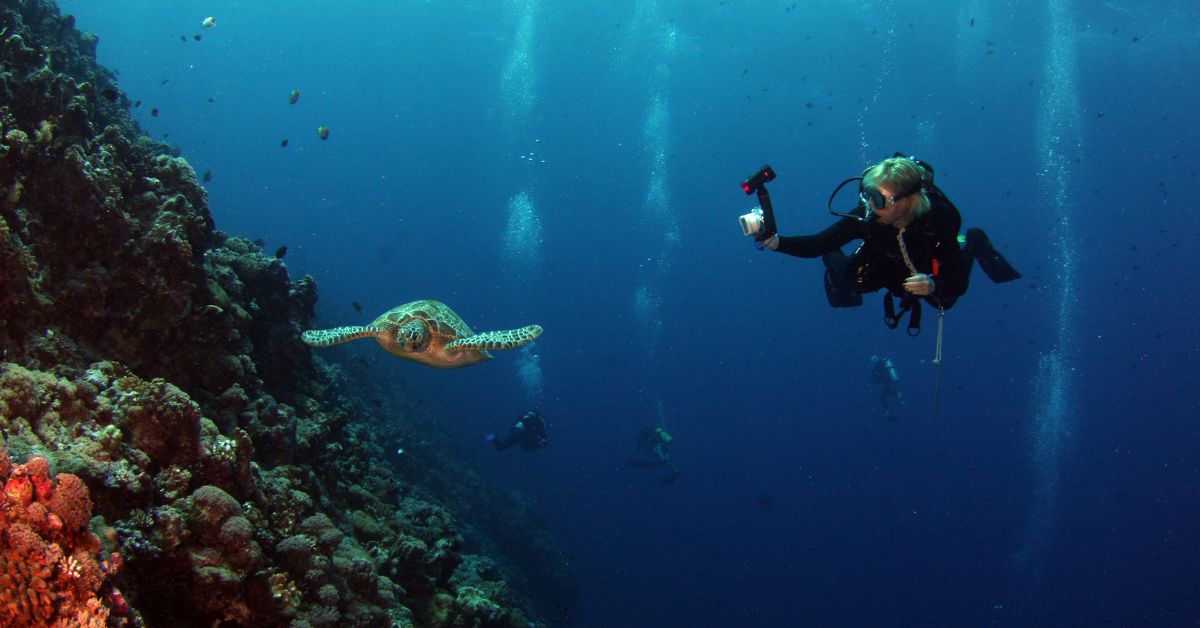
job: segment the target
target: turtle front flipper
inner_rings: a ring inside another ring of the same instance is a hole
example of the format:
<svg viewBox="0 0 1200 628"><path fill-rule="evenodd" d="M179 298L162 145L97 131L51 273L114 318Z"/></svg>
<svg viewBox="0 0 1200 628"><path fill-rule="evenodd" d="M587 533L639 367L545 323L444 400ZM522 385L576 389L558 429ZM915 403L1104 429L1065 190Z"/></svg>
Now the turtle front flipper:
<svg viewBox="0 0 1200 628"><path fill-rule="evenodd" d="M307 345L317 347L326 347L340 344L362 338L375 337L384 330L375 326L346 326L323 330L308 330L303 332L301 338Z"/></svg>
<svg viewBox="0 0 1200 628"><path fill-rule="evenodd" d="M515 348L529 343L541 335L543 328L539 325L530 325L518 329L491 331L452 341L446 345L446 350L452 352L472 350L501 350Z"/></svg>

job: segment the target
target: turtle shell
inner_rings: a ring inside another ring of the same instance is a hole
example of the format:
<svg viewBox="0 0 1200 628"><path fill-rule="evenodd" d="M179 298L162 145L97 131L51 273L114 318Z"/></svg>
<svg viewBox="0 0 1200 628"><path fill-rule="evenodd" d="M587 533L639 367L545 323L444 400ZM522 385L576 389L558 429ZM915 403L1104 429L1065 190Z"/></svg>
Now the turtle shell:
<svg viewBox="0 0 1200 628"><path fill-rule="evenodd" d="M474 336L475 332L452 310L443 303L433 300L419 300L399 306L379 316L371 325L392 330L397 330L414 318L426 321L431 334L430 342L440 347L454 340Z"/></svg>

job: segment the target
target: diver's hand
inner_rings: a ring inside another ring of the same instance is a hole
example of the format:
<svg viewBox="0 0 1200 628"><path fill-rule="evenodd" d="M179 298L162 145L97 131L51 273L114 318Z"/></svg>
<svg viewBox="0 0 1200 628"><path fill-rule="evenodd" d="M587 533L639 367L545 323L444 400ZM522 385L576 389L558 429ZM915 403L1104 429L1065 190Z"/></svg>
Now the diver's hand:
<svg viewBox="0 0 1200 628"><path fill-rule="evenodd" d="M918 296L927 296L931 294L935 291L935 284L933 278L926 274L919 273L906 279L903 285L906 291Z"/></svg>
<svg viewBox="0 0 1200 628"><path fill-rule="evenodd" d="M778 234L773 234L772 236L758 243L761 245L772 250L777 250L779 246L779 238Z"/></svg>

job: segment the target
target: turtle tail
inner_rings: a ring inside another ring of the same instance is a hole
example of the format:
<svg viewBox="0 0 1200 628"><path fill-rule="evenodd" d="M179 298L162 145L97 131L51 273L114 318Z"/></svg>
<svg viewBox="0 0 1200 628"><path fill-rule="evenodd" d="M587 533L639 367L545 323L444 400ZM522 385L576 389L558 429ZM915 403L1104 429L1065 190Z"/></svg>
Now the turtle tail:
<svg viewBox="0 0 1200 628"><path fill-rule="evenodd" d="M327 347L366 337L374 337L383 330L374 326L346 326L322 330L309 330L303 332L301 338L307 345L315 347Z"/></svg>

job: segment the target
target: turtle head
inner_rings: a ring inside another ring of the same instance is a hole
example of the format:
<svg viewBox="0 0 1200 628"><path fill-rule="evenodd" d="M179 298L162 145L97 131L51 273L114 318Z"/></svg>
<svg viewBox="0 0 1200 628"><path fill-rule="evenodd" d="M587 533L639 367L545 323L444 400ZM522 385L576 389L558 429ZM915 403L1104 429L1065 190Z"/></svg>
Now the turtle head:
<svg viewBox="0 0 1200 628"><path fill-rule="evenodd" d="M427 349L429 342L429 335L420 321L414 319L398 329L396 333L396 345L403 351L409 353L422 353Z"/></svg>

